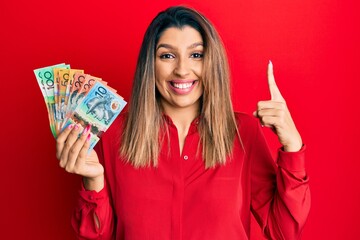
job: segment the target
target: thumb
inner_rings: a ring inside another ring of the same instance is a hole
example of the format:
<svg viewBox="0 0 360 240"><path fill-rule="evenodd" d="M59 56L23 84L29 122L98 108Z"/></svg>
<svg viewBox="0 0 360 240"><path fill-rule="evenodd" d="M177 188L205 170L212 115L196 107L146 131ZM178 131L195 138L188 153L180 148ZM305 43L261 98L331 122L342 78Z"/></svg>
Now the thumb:
<svg viewBox="0 0 360 240"><path fill-rule="evenodd" d="M268 84L271 96L271 100L278 101L284 101L284 98L283 98L279 89L275 81L273 70L273 65L271 61L272 60L269 60L267 72L268 82Z"/></svg>

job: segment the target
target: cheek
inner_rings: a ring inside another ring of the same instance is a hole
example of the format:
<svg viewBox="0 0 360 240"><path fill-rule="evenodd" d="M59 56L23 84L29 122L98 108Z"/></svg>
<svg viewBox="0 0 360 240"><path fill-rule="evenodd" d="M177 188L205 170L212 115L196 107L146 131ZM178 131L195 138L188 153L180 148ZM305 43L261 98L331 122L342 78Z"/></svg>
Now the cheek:
<svg viewBox="0 0 360 240"><path fill-rule="evenodd" d="M200 82L198 93L200 97L203 93L203 88L204 90L202 82Z"/></svg>
<svg viewBox="0 0 360 240"><path fill-rule="evenodd" d="M193 68L194 75L195 74L200 80L199 85L199 91L203 92L204 87L203 86L203 64L202 62L198 64Z"/></svg>
<svg viewBox="0 0 360 240"><path fill-rule="evenodd" d="M163 64L159 64L159 65L155 67L155 82L156 86L159 90L162 88L166 88L166 82L171 76L171 71L170 71L168 66L166 66Z"/></svg>
<svg viewBox="0 0 360 240"><path fill-rule="evenodd" d="M158 79L159 78L156 78L155 85L158 90L161 91L161 85Z"/></svg>
<svg viewBox="0 0 360 240"><path fill-rule="evenodd" d="M156 61L155 64L155 73L156 79L161 79L161 78L164 73L164 64L162 62L158 61Z"/></svg>
<svg viewBox="0 0 360 240"><path fill-rule="evenodd" d="M160 80L159 78L156 78L155 83L156 88L158 92L159 92L161 96L165 96L164 95L166 91L166 86L164 86L165 82Z"/></svg>
<svg viewBox="0 0 360 240"><path fill-rule="evenodd" d="M203 62L201 62L203 61L199 62L193 66L193 71L195 75L201 78L202 77L203 69Z"/></svg>
<svg viewBox="0 0 360 240"><path fill-rule="evenodd" d="M155 85L158 90L159 90L159 88L161 85L161 77L162 79L160 68L158 64L155 64Z"/></svg>
<svg viewBox="0 0 360 240"><path fill-rule="evenodd" d="M156 61L155 66L155 74L157 79L162 80L163 80L169 77L173 73L175 66L175 62L166 62Z"/></svg>
<svg viewBox="0 0 360 240"><path fill-rule="evenodd" d="M158 64L156 64L155 67L155 74L156 82L159 77L161 70L160 72L160 68Z"/></svg>

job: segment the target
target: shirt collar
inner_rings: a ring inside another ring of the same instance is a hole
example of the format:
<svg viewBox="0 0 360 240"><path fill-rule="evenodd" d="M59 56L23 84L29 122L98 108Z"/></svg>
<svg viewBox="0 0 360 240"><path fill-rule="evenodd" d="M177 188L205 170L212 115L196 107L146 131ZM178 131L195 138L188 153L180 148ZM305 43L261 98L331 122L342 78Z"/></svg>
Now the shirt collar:
<svg viewBox="0 0 360 240"><path fill-rule="evenodd" d="M189 133L195 130L197 130L197 127L201 119L201 115L200 115L196 117L192 122L189 129ZM172 120L169 116L164 113L162 113L162 115L165 121L169 126L172 126L177 127L174 124Z"/></svg>

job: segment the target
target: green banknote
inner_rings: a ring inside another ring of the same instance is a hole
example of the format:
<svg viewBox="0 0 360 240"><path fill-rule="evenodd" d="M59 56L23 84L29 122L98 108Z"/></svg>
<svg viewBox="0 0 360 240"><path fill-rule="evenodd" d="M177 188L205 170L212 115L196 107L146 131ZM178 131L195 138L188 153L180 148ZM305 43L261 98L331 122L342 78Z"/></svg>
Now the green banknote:
<svg viewBox="0 0 360 240"><path fill-rule="evenodd" d="M56 115L55 97L54 90L55 86L54 81L54 76L53 69L56 68L65 68L66 64L64 63L60 63L62 64L58 64L41 68L35 69L34 71L37 81L42 93L47 107L49 118L50 128L52 133L56 138L57 134L55 123Z"/></svg>

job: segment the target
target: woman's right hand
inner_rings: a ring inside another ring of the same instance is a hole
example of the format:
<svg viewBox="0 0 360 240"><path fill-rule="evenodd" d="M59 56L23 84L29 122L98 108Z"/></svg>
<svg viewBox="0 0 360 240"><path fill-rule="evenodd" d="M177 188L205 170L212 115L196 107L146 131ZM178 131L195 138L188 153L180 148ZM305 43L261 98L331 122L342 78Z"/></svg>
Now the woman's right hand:
<svg viewBox="0 0 360 240"><path fill-rule="evenodd" d="M56 156L59 161L60 167L64 168L67 172L76 174L80 175L84 177L84 186L87 190L91 190L100 191L104 186L104 168L100 163L97 155L95 151L92 149L88 155L88 151L90 144L90 124L83 130L80 124L71 124L59 134L56 140ZM77 136L81 133L80 137Z"/></svg>

